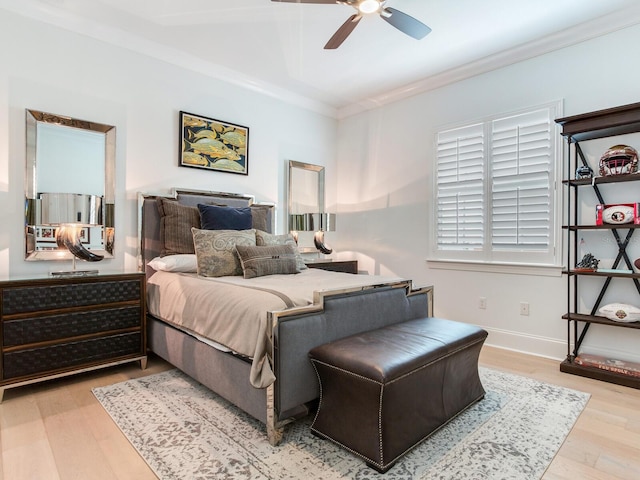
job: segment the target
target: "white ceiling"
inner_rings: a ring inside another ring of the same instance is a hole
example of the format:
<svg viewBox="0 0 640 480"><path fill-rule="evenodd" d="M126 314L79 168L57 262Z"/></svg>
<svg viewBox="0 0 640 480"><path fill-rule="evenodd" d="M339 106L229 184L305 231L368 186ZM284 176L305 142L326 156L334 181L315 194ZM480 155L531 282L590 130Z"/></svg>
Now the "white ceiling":
<svg viewBox="0 0 640 480"><path fill-rule="evenodd" d="M0 0L0 7L138 51L331 114L339 117L365 107L383 103L543 53L640 22L640 2L636 0L388 0L386 6L398 9L418 19L432 28L432 33L420 41L406 36L375 15L365 17L338 50L324 50L323 46L343 22L355 12L350 6L279 3L261 0Z"/></svg>

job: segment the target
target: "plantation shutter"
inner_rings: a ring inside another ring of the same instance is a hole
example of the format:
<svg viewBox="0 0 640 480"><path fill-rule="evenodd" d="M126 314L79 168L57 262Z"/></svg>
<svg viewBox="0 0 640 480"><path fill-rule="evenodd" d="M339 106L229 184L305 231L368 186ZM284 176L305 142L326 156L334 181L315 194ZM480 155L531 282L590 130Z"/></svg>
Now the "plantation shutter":
<svg viewBox="0 0 640 480"><path fill-rule="evenodd" d="M484 243L485 213L484 172L485 166L484 125L478 124L439 133L437 137L437 170L436 174L437 192L437 248L441 250L481 250Z"/></svg>
<svg viewBox="0 0 640 480"><path fill-rule="evenodd" d="M493 250L544 251L549 249L552 238L552 176L554 157L551 110L547 108L497 120L491 122L491 145L490 149L491 165L490 179L491 199L490 211L491 221L491 244Z"/></svg>

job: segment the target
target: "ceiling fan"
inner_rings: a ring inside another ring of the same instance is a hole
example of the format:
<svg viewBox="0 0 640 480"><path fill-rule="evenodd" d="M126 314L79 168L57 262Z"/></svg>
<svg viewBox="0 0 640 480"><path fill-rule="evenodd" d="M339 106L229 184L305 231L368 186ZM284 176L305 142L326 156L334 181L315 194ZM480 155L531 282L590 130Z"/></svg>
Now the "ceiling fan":
<svg viewBox="0 0 640 480"><path fill-rule="evenodd" d="M402 32L416 39L421 39L431 32L431 28L411 16L391 7L385 7L386 0L271 0L275 2L294 3L327 4L338 4L347 5L356 9L357 13L352 15L335 33L330 39L324 47L324 49L335 49L339 47L351 33L355 28L364 15L377 13L381 18Z"/></svg>

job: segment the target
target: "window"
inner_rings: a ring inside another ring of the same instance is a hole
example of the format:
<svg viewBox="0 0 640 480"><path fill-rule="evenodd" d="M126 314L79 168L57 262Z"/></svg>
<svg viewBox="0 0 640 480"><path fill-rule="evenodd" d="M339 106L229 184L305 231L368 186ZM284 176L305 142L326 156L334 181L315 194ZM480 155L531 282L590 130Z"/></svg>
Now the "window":
<svg viewBox="0 0 640 480"><path fill-rule="evenodd" d="M518 263L542 265L558 265L559 257L556 252L558 208L556 183L559 153L555 121L560 105L549 105L524 112L494 118L440 132L437 136L435 179L436 183L434 259L491 263Z"/></svg>

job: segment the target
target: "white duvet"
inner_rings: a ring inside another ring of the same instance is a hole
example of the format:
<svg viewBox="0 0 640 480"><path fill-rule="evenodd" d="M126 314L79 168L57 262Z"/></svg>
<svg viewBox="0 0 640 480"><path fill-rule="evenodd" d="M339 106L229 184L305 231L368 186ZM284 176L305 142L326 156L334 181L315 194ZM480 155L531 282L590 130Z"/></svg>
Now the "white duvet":
<svg viewBox="0 0 640 480"><path fill-rule="evenodd" d="M210 278L188 273L174 273L158 271L149 278L147 285L148 311L155 317L224 346L233 351L252 359L250 382L254 387L263 388L273 383L275 377L271 367L271 348L269 332L268 312L309 305L314 302L314 292L381 284L400 281L398 277L391 277L347 274L316 269L308 269L294 275L273 275L247 279L237 276Z"/></svg>

